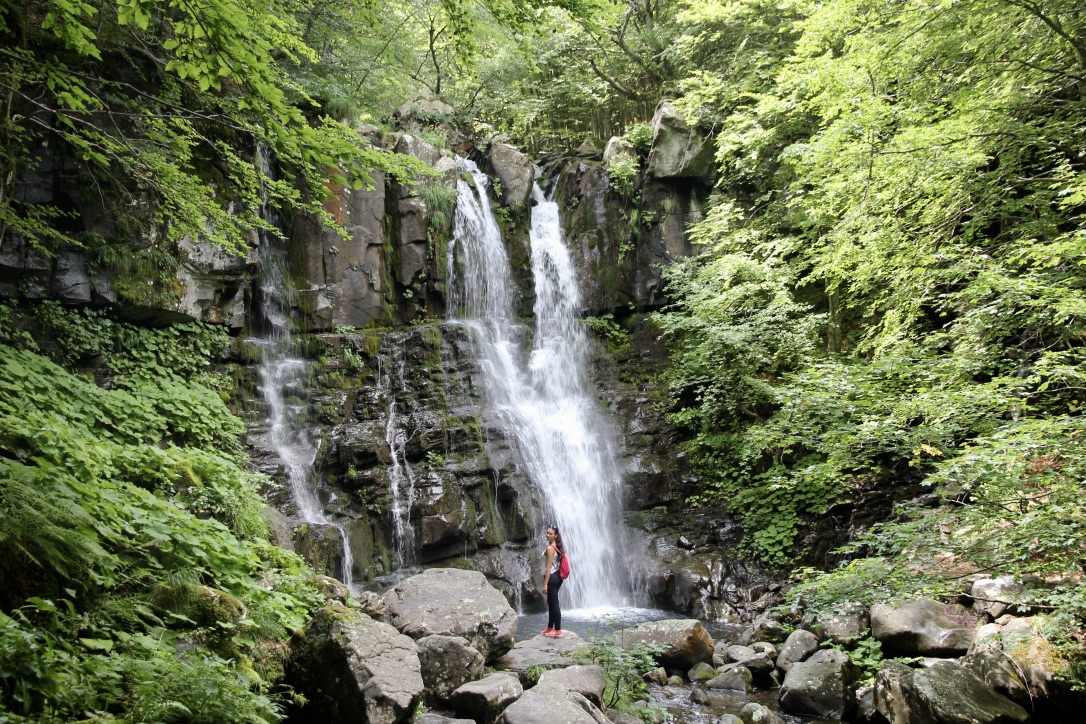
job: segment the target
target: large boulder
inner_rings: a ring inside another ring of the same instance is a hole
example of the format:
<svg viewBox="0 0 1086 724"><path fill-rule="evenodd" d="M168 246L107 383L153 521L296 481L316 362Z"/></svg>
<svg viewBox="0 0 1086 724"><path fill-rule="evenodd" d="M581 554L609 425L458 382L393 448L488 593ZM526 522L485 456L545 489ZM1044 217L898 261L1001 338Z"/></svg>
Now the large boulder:
<svg viewBox="0 0 1086 724"><path fill-rule="evenodd" d="M481 679L464 684L453 692L450 701L453 709L457 714L484 724L492 722L512 703L522 696L524 690L522 684L516 676L508 673L498 672Z"/></svg>
<svg viewBox="0 0 1086 724"><path fill-rule="evenodd" d="M781 649L776 661L776 666L787 673L793 665L804 660L818 649L818 638L812 632L801 629L797 629L789 635Z"/></svg>
<svg viewBox="0 0 1086 724"><path fill-rule="evenodd" d="M854 679L849 665L830 662L822 663L794 662L790 667L778 695L782 709L791 713L808 715L831 719L850 719L856 707L856 692Z"/></svg>
<svg viewBox="0 0 1086 724"><path fill-rule="evenodd" d="M1030 597L1028 589L1011 576L979 579L973 583L970 594L973 600L973 609L976 614L986 616L991 620L997 619L1006 614L1015 614L1028 613Z"/></svg>
<svg viewBox="0 0 1086 724"><path fill-rule="evenodd" d="M1045 626L1045 617L1011 618L1002 623L979 626L968 654L961 663L995 689L1024 705L1028 703L1036 706L1039 711L1050 711L1064 692L1058 676L1068 663L1053 644L1041 633Z"/></svg>
<svg viewBox="0 0 1086 724"><path fill-rule="evenodd" d="M606 683L602 667L595 665L577 665L564 668L545 671L540 677L537 685L548 686L556 686L579 693L596 706L601 708Z"/></svg>
<svg viewBox="0 0 1086 724"><path fill-rule="evenodd" d="M805 618L806 627L823 639L838 643L858 638L870 626L870 616L867 608L861 604L854 602L847 602L840 605L830 612L819 616L812 616L808 622Z"/></svg>
<svg viewBox="0 0 1086 724"><path fill-rule="evenodd" d="M968 650L973 637L972 615L962 607L943 604L930 599L921 599L897 606L877 604L871 608L871 627L873 637L881 643L886 654L897 655L936 656L949 657L962 655Z"/></svg>
<svg viewBox="0 0 1086 724"><path fill-rule="evenodd" d="M616 643L626 648L640 643L648 643L660 646L663 650L654 657L663 667L687 671L697 663L713 661L714 642L702 624L695 619L679 619L648 622L615 635Z"/></svg>
<svg viewBox="0 0 1086 724"><path fill-rule="evenodd" d="M596 706L580 693L567 689L560 683L544 683L541 676L540 683L528 691L506 709L498 720L499 724L554 724L558 722L565 724L610 724L606 716Z"/></svg>
<svg viewBox="0 0 1086 724"><path fill-rule="evenodd" d="M463 637L489 661L494 661L512 648L517 628L517 616L501 592L489 584L484 575L475 571L452 569L430 569L406 579L384 596L394 626L402 632L416 639L435 634Z"/></svg>
<svg viewBox="0 0 1086 724"><path fill-rule="evenodd" d="M414 642L387 624L375 621L338 603L332 603L317 612L304 629L293 637L291 644L292 653L286 667L286 681L297 692L305 696L307 703L292 715L291 721L325 724L331 721L354 721L372 724L390 724L408 720L422 697L424 686L417 649Z"/></svg>
<svg viewBox="0 0 1086 724"><path fill-rule="evenodd" d="M876 680L874 698L877 711L891 724L913 724L930 722L934 724L1021 724L1030 720L1026 711L988 686L977 676L954 662L944 661L924 669L914 670L896 661L888 661L883 664Z"/></svg>
<svg viewBox="0 0 1086 724"><path fill-rule="evenodd" d="M625 156L631 158L636 158L636 152L633 145L619 137L611 137L608 141L604 150L602 159L604 164L607 164L619 156Z"/></svg>
<svg viewBox="0 0 1086 724"><path fill-rule="evenodd" d="M492 141L487 152L487 160L501 184L500 202L505 206L510 207L527 204L530 197L535 178L534 164L527 156L511 145Z"/></svg>
<svg viewBox="0 0 1086 724"><path fill-rule="evenodd" d="M648 160L648 173L655 178L697 178L707 181L712 179L715 169L715 145L711 138L702 135L688 125L686 117L675 108L671 101L665 99L660 102L652 120L653 138Z"/></svg>
<svg viewBox="0 0 1086 724"><path fill-rule="evenodd" d="M422 676L426 686L427 699L438 704L447 702L453 692L466 683L482 678L485 665L484 657L463 638L443 635L431 635L418 640L417 644Z"/></svg>

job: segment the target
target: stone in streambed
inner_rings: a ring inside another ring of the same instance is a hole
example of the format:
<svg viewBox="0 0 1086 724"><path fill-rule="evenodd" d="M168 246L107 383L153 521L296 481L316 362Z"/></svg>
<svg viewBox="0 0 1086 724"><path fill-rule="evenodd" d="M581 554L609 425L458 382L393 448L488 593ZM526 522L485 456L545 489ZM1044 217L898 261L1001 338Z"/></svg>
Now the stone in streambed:
<svg viewBox="0 0 1086 724"><path fill-rule="evenodd" d="M432 703L441 704L448 702L453 692L466 683L482 678L485 664L482 654L471 646L465 638L440 635L431 635L418 640L417 644L422 676L426 686L427 699Z"/></svg>
<svg viewBox="0 0 1086 724"><path fill-rule="evenodd" d="M850 719L856 707L855 685L850 666L846 664L828 662L824 663L794 662L791 666L780 689L778 697L782 709L791 713L834 719Z"/></svg>
<svg viewBox="0 0 1086 724"><path fill-rule="evenodd" d="M655 657L661 666L686 671L701 662L711 662L713 657L714 642L699 620L688 619L686 620L668 620L648 622L627 630L616 637L616 644L626 647L642 643L651 643L663 646L663 651Z"/></svg>
<svg viewBox="0 0 1086 724"><path fill-rule="evenodd" d="M790 634L784 643L776 660L776 666L786 673L796 662L801 662L818 649L818 639L813 633L798 628Z"/></svg>
<svg viewBox="0 0 1086 724"><path fill-rule="evenodd" d="M463 685L454 691L450 698L451 706L457 714L484 724L492 723L508 706L521 697L524 691L519 679L514 675L508 673L500 672Z"/></svg>

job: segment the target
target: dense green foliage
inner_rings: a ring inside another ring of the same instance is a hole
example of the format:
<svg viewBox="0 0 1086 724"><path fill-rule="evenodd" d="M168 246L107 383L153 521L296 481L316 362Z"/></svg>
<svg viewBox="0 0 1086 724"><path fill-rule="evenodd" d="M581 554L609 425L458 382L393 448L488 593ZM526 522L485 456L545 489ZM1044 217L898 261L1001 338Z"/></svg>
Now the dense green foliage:
<svg viewBox="0 0 1086 724"><path fill-rule="evenodd" d="M1086 19L1077 3L1061 0L968 0L960 2L789 3L752 21L758 3L711 3L679 13L687 22L742 23L761 57L714 61L681 81L680 108L721 122L717 153L721 175L707 218L691 231L706 250L702 257L669 272L674 305L658 318L676 356L670 376L675 421L687 427L702 484L697 500L724 502L746 527L746 550L782 566L804 560L798 537L806 525L838 503L848 507L873 488L934 493L863 533L840 554L847 564L828 575L815 573L793 594L816 608L856 597L868 603L907 594L956 595L965 574L1013 575L1028 582L1037 605L1048 608L1065 644L1076 647L1086 619L1080 550L1086 527L1081 491L1084 275L1086 182ZM714 33L683 35L691 59Z"/></svg>
<svg viewBox="0 0 1086 724"><path fill-rule="evenodd" d="M295 556L269 544L257 486L267 482L249 471L237 439L243 425L226 407L206 366L226 340L221 331L195 324L151 330L120 324L100 314L71 312L44 304L31 320L4 307L0 360L0 575L0 711L41 721L123 718L135 721L276 721L281 707L270 686L282 671L284 638L300 626L321 597L304 583L310 572ZM97 385L80 365L104 358L109 388ZM42 345L20 330L33 327Z"/></svg>

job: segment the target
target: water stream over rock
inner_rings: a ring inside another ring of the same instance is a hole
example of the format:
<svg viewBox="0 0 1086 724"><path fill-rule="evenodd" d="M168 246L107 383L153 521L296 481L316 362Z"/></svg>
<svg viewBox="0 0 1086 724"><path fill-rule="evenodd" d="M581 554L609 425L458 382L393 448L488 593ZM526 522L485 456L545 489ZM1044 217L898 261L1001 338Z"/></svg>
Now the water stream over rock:
<svg viewBox="0 0 1086 724"><path fill-rule="evenodd" d="M308 403L305 392L309 364L295 353L292 340L291 304L292 294L287 282L285 269L287 256L285 241L274 234L262 231L260 235L261 276L258 301L266 332L258 341L262 352L260 369L261 389L267 408L268 444L281 461L299 518L306 524L332 527L336 529L342 542L342 556L337 577L349 587L352 583L352 555L345 528L330 518L317 494L314 476L314 463L319 449L299 421L304 419ZM277 227L278 216L265 201L261 217Z"/></svg>
<svg viewBox="0 0 1086 724"><path fill-rule="evenodd" d="M556 525L562 533L574 572L567 581L564 598L571 607L625 604L632 595L618 546L621 481L617 472L612 431L599 409L588 376L589 342L577 318L580 306L574 271L560 233L557 204L545 199L537 187L534 191L531 231L532 263L536 292L534 341L530 354L524 352L528 330L514 318L514 286L507 253L485 191L488 179L472 162L459 159L460 167L471 174L475 186L460 178L454 236L448 252L450 316L469 330L489 404L516 442L529 477L542 494L547 516L546 525Z"/></svg>

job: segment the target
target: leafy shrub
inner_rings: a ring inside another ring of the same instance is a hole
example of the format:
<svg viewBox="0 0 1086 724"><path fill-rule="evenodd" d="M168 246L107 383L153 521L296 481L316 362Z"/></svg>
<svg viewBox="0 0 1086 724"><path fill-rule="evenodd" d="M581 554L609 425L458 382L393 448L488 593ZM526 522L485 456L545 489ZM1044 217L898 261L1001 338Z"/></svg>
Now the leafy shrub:
<svg viewBox="0 0 1086 724"><path fill-rule="evenodd" d="M626 141L632 145L637 154L644 156L648 154L651 147L653 136L653 130L651 125L643 123L634 123L626 126L622 139Z"/></svg>
<svg viewBox="0 0 1086 724"><path fill-rule="evenodd" d="M47 307L41 316L59 336L49 342L53 357L74 365L106 352L116 356L112 389L103 389L30 349L0 345L0 579L0 679L0 708L39 721L64 721L91 717L197 721L277 721L280 704L266 692L282 670L283 639L301 626L322 597L305 583L311 573L297 556L270 545L257 487L266 480L246 469L238 438L243 423L229 413L218 393L200 383L220 340L200 325L144 331L99 315ZM166 601L162 592L219 591L248 613L240 618L225 609L209 608L197 621ZM118 340L128 340L128 350L118 349Z"/></svg>
<svg viewBox="0 0 1086 724"><path fill-rule="evenodd" d="M629 156L620 154L611 160L607 165L608 178L611 190L623 198L630 201L635 197L639 181L640 171L637 159Z"/></svg>

